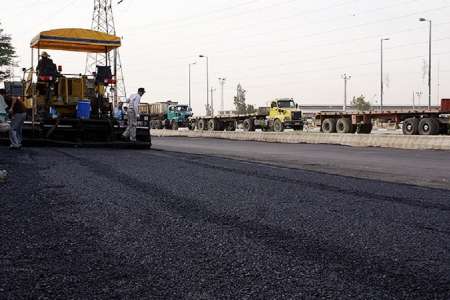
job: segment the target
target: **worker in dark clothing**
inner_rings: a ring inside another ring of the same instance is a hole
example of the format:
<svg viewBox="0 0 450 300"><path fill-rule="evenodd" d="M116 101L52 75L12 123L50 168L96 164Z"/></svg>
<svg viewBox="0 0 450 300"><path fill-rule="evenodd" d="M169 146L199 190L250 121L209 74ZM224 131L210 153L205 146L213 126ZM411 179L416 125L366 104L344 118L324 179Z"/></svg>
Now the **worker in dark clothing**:
<svg viewBox="0 0 450 300"><path fill-rule="evenodd" d="M9 108L9 110L11 117L11 126L9 135L11 144L9 149L20 149L22 146L22 130L26 117L26 109L25 105L20 97L12 97L12 102Z"/></svg>
<svg viewBox="0 0 450 300"><path fill-rule="evenodd" d="M52 96L52 92L55 88L55 85L58 74L58 71L56 65L50 57L48 53L44 51L41 55L41 58L38 63L37 69L36 69L38 81L43 82L48 84L41 85L42 88L37 87L41 95L46 95L46 100L49 102Z"/></svg>
<svg viewBox="0 0 450 300"><path fill-rule="evenodd" d="M37 70L36 69L38 78L40 76L53 77L52 80L55 80L57 75L57 69L56 65L50 57L48 53L44 51L41 55L41 58L38 63Z"/></svg>

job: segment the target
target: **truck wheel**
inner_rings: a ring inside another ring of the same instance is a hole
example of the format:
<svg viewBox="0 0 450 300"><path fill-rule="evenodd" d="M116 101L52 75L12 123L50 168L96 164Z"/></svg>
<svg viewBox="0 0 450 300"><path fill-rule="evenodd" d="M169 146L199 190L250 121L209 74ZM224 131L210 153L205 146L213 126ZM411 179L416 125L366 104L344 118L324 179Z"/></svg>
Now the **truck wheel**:
<svg viewBox="0 0 450 300"><path fill-rule="evenodd" d="M419 128L418 130L420 135L435 135L439 134L440 127L439 125L439 121L435 118L424 118L420 120L419 124Z"/></svg>
<svg viewBox="0 0 450 300"><path fill-rule="evenodd" d="M195 121L191 121L193 122L189 122L189 127L188 125L189 129L189 130L194 131L196 127L196 125Z"/></svg>
<svg viewBox="0 0 450 300"><path fill-rule="evenodd" d="M325 119L322 123L322 131L325 133L335 133L336 131L337 122L336 119L335 119L327 118L329 119Z"/></svg>
<svg viewBox="0 0 450 300"><path fill-rule="evenodd" d="M168 120L164 120L163 123L164 129L170 129L171 127L170 121Z"/></svg>
<svg viewBox="0 0 450 300"><path fill-rule="evenodd" d="M449 133L449 124L442 124L441 122L440 127L440 134L448 135Z"/></svg>
<svg viewBox="0 0 450 300"><path fill-rule="evenodd" d="M214 119L210 119L208 122L208 130L211 131L217 131L218 129L218 122Z"/></svg>
<svg viewBox="0 0 450 300"><path fill-rule="evenodd" d="M352 131L352 123L350 119L348 118L340 118L339 120L338 118L336 125L336 129L337 133L345 134L347 133L351 133Z"/></svg>
<svg viewBox="0 0 450 300"><path fill-rule="evenodd" d="M179 127L178 123L174 121L172 121L172 125L171 126L172 130L173 130L177 131Z"/></svg>
<svg viewBox="0 0 450 300"><path fill-rule="evenodd" d="M373 128L373 126L370 122L369 124L358 124L356 128L356 133L361 134L370 134Z"/></svg>
<svg viewBox="0 0 450 300"><path fill-rule="evenodd" d="M244 119L243 125L244 131L248 132L255 131L255 127L253 121L250 119L246 119L245 121Z"/></svg>
<svg viewBox="0 0 450 300"><path fill-rule="evenodd" d="M405 120L404 119L402 128L404 136L405 135L417 135L419 132L419 119L415 118L409 118Z"/></svg>
<svg viewBox="0 0 450 300"><path fill-rule="evenodd" d="M282 132L284 131L284 127L282 122L280 121L282 120L276 119L274 122L273 127L275 132Z"/></svg>
<svg viewBox="0 0 450 300"><path fill-rule="evenodd" d="M229 122L226 127L226 129L225 127L226 131L236 131L236 122L234 121L230 122Z"/></svg>
<svg viewBox="0 0 450 300"><path fill-rule="evenodd" d="M197 124L197 126L198 130L203 131L206 129L206 121L204 119L200 119Z"/></svg>

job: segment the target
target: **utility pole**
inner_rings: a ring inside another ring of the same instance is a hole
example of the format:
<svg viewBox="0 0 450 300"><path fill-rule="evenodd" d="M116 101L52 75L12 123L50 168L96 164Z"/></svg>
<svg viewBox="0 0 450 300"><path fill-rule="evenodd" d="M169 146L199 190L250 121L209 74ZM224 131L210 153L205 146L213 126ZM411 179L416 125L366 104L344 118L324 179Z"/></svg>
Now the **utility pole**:
<svg viewBox="0 0 450 300"><path fill-rule="evenodd" d="M196 65L196 62L192 62L194 63L190 63L189 66L189 107L192 108L191 103L191 66Z"/></svg>
<svg viewBox="0 0 450 300"><path fill-rule="evenodd" d="M384 80L383 75L384 77L383 66L383 42L389 40L389 38L385 38L381 39L381 82L380 99L380 112L383 108L384 90Z"/></svg>
<svg viewBox="0 0 450 300"><path fill-rule="evenodd" d="M429 52L428 71L428 89L429 87L428 95L429 97L428 110L431 110L431 106L432 88L431 83L432 83L431 79L432 75L432 30L432 21L425 18L420 18L419 21L422 22L429 22Z"/></svg>
<svg viewBox="0 0 450 300"><path fill-rule="evenodd" d="M92 54L87 54L86 63L85 75L92 75L96 70L96 66L107 66L114 62L117 68L113 71L116 77L116 86L113 92L114 94L114 105L117 105L117 98L125 99L127 95L120 54L118 48L117 50L108 53ZM92 30L98 31L113 35L116 35L115 24L112 7L112 0L94 0L94 8L91 26Z"/></svg>
<svg viewBox="0 0 450 300"><path fill-rule="evenodd" d="M440 97L440 62L439 60L437 67L437 103L439 103L441 99L439 99Z"/></svg>
<svg viewBox="0 0 450 300"><path fill-rule="evenodd" d="M347 109L347 84L348 82L351 78L351 76L345 73L345 74L342 75L342 79L344 79L344 100L343 111L345 112Z"/></svg>
<svg viewBox="0 0 450 300"><path fill-rule="evenodd" d="M207 115L208 117L210 112L209 95L209 60L208 56L203 55L199 55L200 58L205 58L206 60L206 92L207 100L206 109Z"/></svg>
<svg viewBox="0 0 450 300"><path fill-rule="evenodd" d="M218 78L219 82L221 86L221 110L223 113L224 109L224 87L226 80L226 78Z"/></svg>
<svg viewBox="0 0 450 300"><path fill-rule="evenodd" d="M213 98L214 99L213 95L216 90L214 87L211 87L210 91L211 93L211 99L210 114L211 114L210 116L214 117L214 102Z"/></svg>

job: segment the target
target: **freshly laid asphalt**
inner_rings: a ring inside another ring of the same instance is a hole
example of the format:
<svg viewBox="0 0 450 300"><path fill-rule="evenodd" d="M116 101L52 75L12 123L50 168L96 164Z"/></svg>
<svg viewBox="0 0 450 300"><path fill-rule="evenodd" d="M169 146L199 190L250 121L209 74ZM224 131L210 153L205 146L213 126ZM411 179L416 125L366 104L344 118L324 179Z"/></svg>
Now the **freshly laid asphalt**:
<svg viewBox="0 0 450 300"><path fill-rule="evenodd" d="M450 190L338 175L303 169L301 163L291 168L284 167L285 161L276 166L263 162L255 162L258 151L254 152L255 159L233 159L216 151L213 155L197 154L180 140L179 148L164 149L163 143L170 141L154 139L155 150L76 149L72 148L28 148L15 152L0 146L0 168L9 171L8 181L0 185L0 299L450 299ZM329 147L329 156L345 157L343 152L351 149L343 147L338 150ZM417 163L425 163L419 154L411 152ZM354 153L356 163L363 155ZM393 152L394 158L407 155Z"/></svg>

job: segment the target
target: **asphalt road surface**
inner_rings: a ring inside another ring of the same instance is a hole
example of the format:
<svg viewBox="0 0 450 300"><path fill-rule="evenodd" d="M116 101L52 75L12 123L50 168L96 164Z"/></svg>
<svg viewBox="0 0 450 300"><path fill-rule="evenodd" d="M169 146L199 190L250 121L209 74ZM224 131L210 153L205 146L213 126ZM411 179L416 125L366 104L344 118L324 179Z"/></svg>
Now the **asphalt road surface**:
<svg viewBox="0 0 450 300"><path fill-rule="evenodd" d="M370 180L255 162L182 152L183 145L180 151L49 148L30 148L16 152L0 147L0 169L9 170L7 183L0 183L0 299L450 299L450 190ZM156 147L162 149L163 141L155 140Z"/></svg>
<svg viewBox="0 0 450 300"><path fill-rule="evenodd" d="M360 178L372 179L400 183L405 183L430 187L450 189L450 152L446 151L414 150L407 150L376 148L354 148L345 146L304 144L283 144L256 142L248 142L203 138L167 137L161 138L153 137L153 149L186 153L201 154L260 162L273 165L310 170Z"/></svg>

